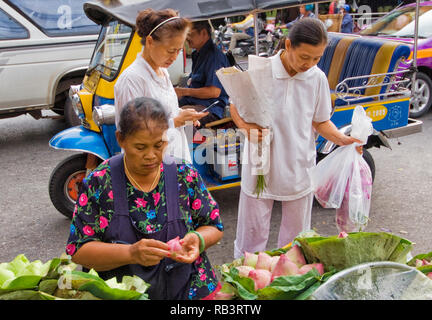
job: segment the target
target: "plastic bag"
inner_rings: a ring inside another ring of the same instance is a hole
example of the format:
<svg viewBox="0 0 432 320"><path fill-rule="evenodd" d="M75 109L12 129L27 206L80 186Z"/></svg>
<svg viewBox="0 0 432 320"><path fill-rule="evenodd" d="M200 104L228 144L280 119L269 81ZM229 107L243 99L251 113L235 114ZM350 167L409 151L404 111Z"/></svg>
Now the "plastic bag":
<svg viewBox="0 0 432 320"><path fill-rule="evenodd" d="M372 175L369 167L365 160L358 153L359 159L353 162L352 170L352 174L348 179L343 199L340 207L336 209L336 224L339 232L350 232L359 231L367 225L369 214L371 201L372 187Z"/></svg>
<svg viewBox="0 0 432 320"><path fill-rule="evenodd" d="M339 147L325 158L319 162L312 172L312 180L315 197L322 207L327 208L334 208L338 209L336 213L336 221L338 229L346 232L357 231L365 227L368 221L370 206L372 187L372 177L370 169L367 163L355 148L359 144L354 144L346 146ZM352 128L351 135L361 141L365 144L369 135L373 132L371 120L366 114L362 106L357 106L354 111L352 119Z"/></svg>

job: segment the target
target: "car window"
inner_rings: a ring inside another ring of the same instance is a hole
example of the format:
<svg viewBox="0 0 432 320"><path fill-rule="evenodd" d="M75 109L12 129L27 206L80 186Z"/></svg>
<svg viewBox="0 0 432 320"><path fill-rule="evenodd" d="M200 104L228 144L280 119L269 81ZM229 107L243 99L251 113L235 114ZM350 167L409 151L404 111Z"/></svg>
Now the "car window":
<svg viewBox="0 0 432 320"><path fill-rule="evenodd" d="M429 11L425 11L419 18L419 37L423 38L427 38L432 36L432 7L427 7ZM411 37L414 35L415 21L412 21L398 31L394 33L394 36L399 37Z"/></svg>
<svg viewBox="0 0 432 320"><path fill-rule="evenodd" d="M96 34L100 31L100 27L87 18L83 10L83 5L86 0L10 0L9 2L17 8L40 28L45 33L50 36L64 36L75 35Z"/></svg>
<svg viewBox="0 0 432 320"><path fill-rule="evenodd" d="M23 39L28 38L29 35L27 29L26 29L4 11L0 8L0 40L17 39Z"/></svg>
<svg viewBox="0 0 432 320"><path fill-rule="evenodd" d="M376 22L360 33L363 35L378 35L400 37L414 37L415 15L415 7L407 7L393 11ZM432 36L432 6L420 6L419 27L419 38L425 38Z"/></svg>

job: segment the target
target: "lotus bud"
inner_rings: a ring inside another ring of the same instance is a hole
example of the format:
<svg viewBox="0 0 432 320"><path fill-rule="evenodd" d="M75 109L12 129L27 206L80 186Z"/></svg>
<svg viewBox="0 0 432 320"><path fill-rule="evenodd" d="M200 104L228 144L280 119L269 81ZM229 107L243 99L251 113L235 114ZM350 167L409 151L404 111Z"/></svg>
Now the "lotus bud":
<svg viewBox="0 0 432 320"><path fill-rule="evenodd" d="M262 269L258 269L254 270L250 270L248 277L252 279L254 282L255 286L255 290L258 290L263 288L267 286L271 283L272 279L272 274L270 271Z"/></svg>
<svg viewBox="0 0 432 320"><path fill-rule="evenodd" d="M293 275L298 274L299 269L296 264L289 259L287 255L288 254L282 254L279 259L272 273L273 277L284 276Z"/></svg>
<svg viewBox="0 0 432 320"><path fill-rule="evenodd" d="M344 231L341 231L338 236L337 238L345 238L349 235Z"/></svg>
<svg viewBox="0 0 432 320"><path fill-rule="evenodd" d="M302 266L299 270L299 274L305 274L312 270L314 268L318 271L320 275L323 275L324 273L324 267L322 263L312 263L314 264L309 264Z"/></svg>
<svg viewBox="0 0 432 320"><path fill-rule="evenodd" d="M173 258L176 254L176 253L181 251L182 249L182 247L180 242L180 238L178 235L177 237L168 241L167 244L169 248L170 252L172 252L172 253Z"/></svg>
<svg viewBox="0 0 432 320"><path fill-rule="evenodd" d="M243 265L253 267L251 268L255 268L258 259L258 255L253 253L245 252L244 256L244 260Z"/></svg>
<svg viewBox="0 0 432 320"><path fill-rule="evenodd" d="M242 265L244 266L239 266L235 267L239 272L239 276L242 277L248 277L250 271L253 270L254 270L254 268L249 266L246 266Z"/></svg>
<svg viewBox="0 0 432 320"><path fill-rule="evenodd" d="M417 268L423 266L423 261L419 259L417 259L416 258L415 265Z"/></svg>
<svg viewBox="0 0 432 320"><path fill-rule="evenodd" d="M217 292L215 295L214 300L230 300L234 299L234 293Z"/></svg>
<svg viewBox="0 0 432 320"><path fill-rule="evenodd" d="M423 262L423 266L430 265L430 262L425 259L423 259L422 262Z"/></svg>
<svg viewBox="0 0 432 320"><path fill-rule="evenodd" d="M280 256L273 256L272 259L271 263L271 267L270 271L273 272L275 267L277 264L280 258Z"/></svg>
<svg viewBox="0 0 432 320"><path fill-rule="evenodd" d="M285 255L287 256L287 258L296 264L298 268L306 264L306 261L302 252L302 251L298 245L294 245Z"/></svg>
<svg viewBox="0 0 432 320"><path fill-rule="evenodd" d="M271 269L272 257L266 253L264 252L260 252L258 255L257 263L255 268L257 269L261 269L270 271Z"/></svg>

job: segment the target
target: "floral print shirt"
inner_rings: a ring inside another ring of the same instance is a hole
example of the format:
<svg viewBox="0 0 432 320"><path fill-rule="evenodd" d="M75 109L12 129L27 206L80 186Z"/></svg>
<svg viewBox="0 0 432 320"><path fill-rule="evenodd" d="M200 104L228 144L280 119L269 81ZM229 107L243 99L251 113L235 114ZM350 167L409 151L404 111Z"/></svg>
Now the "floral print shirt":
<svg viewBox="0 0 432 320"><path fill-rule="evenodd" d="M104 161L84 179L77 202L74 209L70 230L70 234L67 242L66 253L72 255L85 243L91 241L103 241L105 231L109 226L114 210L113 196L110 167L108 161ZM179 208L188 230L194 230L201 226L213 226L223 232L223 225L219 213L219 209L217 204L206 187L196 169L184 162L177 165L177 174L179 190ZM126 177L127 195L131 220L140 231L145 234L150 234L161 230L167 219L167 213L164 186L164 177L163 164L161 164L161 177L159 183L153 191L146 193L135 188ZM189 299L200 299L212 293L216 288L218 281L209 260L204 251L195 262L198 272L192 279L189 295Z"/></svg>

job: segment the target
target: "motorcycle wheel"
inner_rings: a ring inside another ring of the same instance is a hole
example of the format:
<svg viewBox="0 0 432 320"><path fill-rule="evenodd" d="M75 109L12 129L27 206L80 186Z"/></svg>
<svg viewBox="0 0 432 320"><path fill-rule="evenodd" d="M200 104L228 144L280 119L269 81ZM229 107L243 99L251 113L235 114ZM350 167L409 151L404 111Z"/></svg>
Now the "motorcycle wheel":
<svg viewBox="0 0 432 320"><path fill-rule="evenodd" d="M73 212L76 201L77 200L80 187L83 180L86 175L86 166L87 154L75 154L65 159L57 165L51 174L49 181L49 192L50 198L55 208L63 215L69 219L72 219Z"/></svg>

